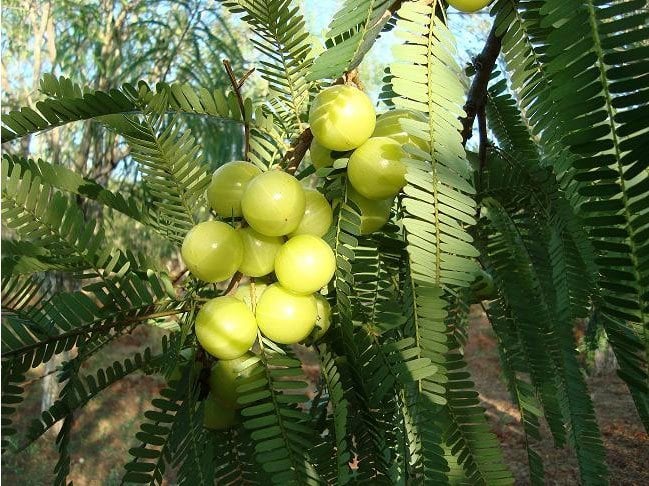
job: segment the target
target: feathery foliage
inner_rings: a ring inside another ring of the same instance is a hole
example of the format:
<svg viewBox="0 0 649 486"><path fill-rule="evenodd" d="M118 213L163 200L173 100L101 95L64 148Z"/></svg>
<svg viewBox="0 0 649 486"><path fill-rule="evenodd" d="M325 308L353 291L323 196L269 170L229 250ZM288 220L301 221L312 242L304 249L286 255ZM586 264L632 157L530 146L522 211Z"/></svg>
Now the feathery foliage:
<svg viewBox="0 0 649 486"><path fill-rule="evenodd" d="M3 144L75 122L92 119L122 139L138 170L136 189L128 195L47 160L29 158L29 146L18 156L13 142L2 159L2 218L11 233L2 243L2 452L23 449L59 423L54 484L67 484L72 471L71 442L75 414L117 382L134 373L156 374L168 380L136 432L122 483L162 484L172 467L179 484L510 484L514 481L488 423L468 368L469 304L477 302L476 276L493 276L495 290L482 305L496 334L505 382L520 413L532 485L546 482L541 444L545 421L557 447L573 448L584 485L608 482L604 448L573 331L578 321L598 316L645 426L649 427L649 173L644 155L647 148L648 32L643 0L498 0L491 5L495 37L501 42L506 71L484 74L478 58L468 99L457 58L456 35L448 28L444 1L344 1L330 22L321 54L299 10L290 0L223 0L223 7L242 17L252 30L252 43L261 56L255 67L271 90L263 100L245 98L243 80L221 87L209 77L219 53L196 51L197 72L178 72L203 86L161 81L154 89L142 81L115 89L93 90L49 74L42 78L40 102L2 115ZM362 234L363 210L350 197L346 168L350 153L335 153L333 167L301 169L300 180L315 172L318 187L332 204L335 221L324 239L334 250L336 268L332 282L322 290L332 308L331 328L316 342L304 342L318 355L318 376L309 388L299 349L272 342L260 333L248 359L237 370L235 420L221 431L205 428L210 369L216 362L199 344L193 327L204 301L235 291L239 276L221 286L167 274L165 263L122 247L106 235L102 219L89 216L83 204L155 230L177 250L191 227L210 217L205 197L218 136L237 136L230 149L248 148L243 157L265 172L301 163L312 135L305 125L310 99L329 81L353 84L363 59L383 30L392 27L398 41L380 98L390 107L416 112L398 121L410 141L403 144L406 185L394 202L388 221L378 232ZM74 351L55 371L62 386L58 399L22 432L16 425L31 370L66 351ZM157 352L148 348L84 376L83 365L139 325L154 325L166 331ZM480 130L480 153L466 155L462 119L472 120L471 110L490 130ZM63 292L51 283L61 277L76 283ZM483 93L486 106L471 106ZM203 32L217 47L222 40Z"/></svg>

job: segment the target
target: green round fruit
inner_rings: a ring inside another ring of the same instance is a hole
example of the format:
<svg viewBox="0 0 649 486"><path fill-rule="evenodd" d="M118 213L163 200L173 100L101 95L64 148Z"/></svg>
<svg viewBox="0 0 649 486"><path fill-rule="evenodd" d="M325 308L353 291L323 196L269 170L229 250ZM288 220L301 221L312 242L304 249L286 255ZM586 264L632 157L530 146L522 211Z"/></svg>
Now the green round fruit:
<svg viewBox="0 0 649 486"><path fill-rule="evenodd" d="M360 234L365 235L370 234L379 230L386 224L390 217L391 209L395 198L391 198L380 200L375 200L369 199L361 195L349 184L347 187L347 198L356 205L360 211L361 224L360 229Z"/></svg>
<svg viewBox="0 0 649 486"><path fill-rule="evenodd" d="M447 0L447 3L458 10L464 12L475 12L485 7L490 4L493 0Z"/></svg>
<svg viewBox="0 0 649 486"><path fill-rule="evenodd" d="M310 294L324 287L331 279L334 274L336 266L335 256L330 246L322 239L312 235L297 235L284 244L277 254L275 261L275 273L280 284L285 288L293 292L301 294Z"/></svg>
<svg viewBox="0 0 649 486"><path fill-rule="evenodd" d="M327 332L331 325L331 306L325 297L318 293L317 292L314 296L316 300L317 310L317 317L315 326L312 335L314 341L321 339Z"/></svg>
<svg viewBox="0 0 649 486"><path fill-rule="evenodd" d="M314 138L310 146L310 155L312 164L316 170L325 167L329 167L333 165L334 161L331 151L319 144L315 138Z"/></svg>
<svg viewBox="0 0 649 486"><path fill-rule="evenodd" d="M254 312L254 308L259 300L261 296L266 289L268 285L261 283L255 283L254 288L254 307L253 304L253 298L252 285L248 284L240 285L234 293L234 297L240 300L245 303L250 310Z"/></svg>
<svg viewBox="0 0 649 486"><path fill-rule="evenodd" d="M333 221L333 212L329 203L323 195L318 191L314 189L305 189L306 203L304 214L297 228L289 234L289 237L302 234L310 234L319 237L325 236Z"/></svg>
<svg viewBox="0 0 649 486"><path fill-rule="evenodd" d="M237 388L239 383L238 379L249 377L254 369L253 365L242 370L242 366L246 361L255 356L253 353L247 352L241 357L231 360L220 360L212 367L209 380L211 394L213 398L228 408L242 408L237 402L238 395Z"/></svg>
<svg viewBox="0 0 649 486"><path fill-rule="evenodd" d="M384 113L378 116L375 129L371 138L380 137L387 137L397 141L400 145L413 144L422 150L428 152L429 148L428 143L421 139L411 136L401 127L400 120L404 118L422 122L426 122L426 117L421 113L409 110L399 109L395 109Z"/></svg>
<svg viewBox="0 0 649 486"><path fill-rule="evenodd" d="M295 177L282 171L271 170L256 177L249 183L243 195L242 204L243 215L251 227L260 233L269 236L281 236L286 235L295 230L303 216L306 203L306 198L303 187Z"/></svg>
<svg viewBox="0 0 649 486"><path fill-rule="evenodd" d="M349 159L347 170L349 180L356 191L366 198L378 200L390 198L396 195L406 183L405 177L406 171L405 164L400 160L406 155L399 143L387 137L370 138L370 139L352 153Z"/></svg>
<svg viewBox="0 0 649 486"><path fill-rule="evenodd" d="M179 381L182 377L182 368L186 366L189 360L192 359L194 352L192 348L183 348L179 353L179 357L178 361L176 365L173 369L169 376L168 381ZM199 361L194 361L194 370L197 374L202 366Z"/></svg>
<svg viewBox="0 0 649 486"><path fill-rule="evenodd" d="M244 302L230 296L223 296L211 300L204 304L196 316L195 329L197 338L203 348L214 357L221 359L235 359L246 353L252 346L257 336L257 327L254 315Z"/></svg>
<svg viewBox="0 0 649 486"><path fill-rule="evenodd" d="M252 277L260 277L268 274L272 272L274 268L274 260L277 253L284 242L283 238L279 237L264 235L247 226L238 230L243 244L243 258L238 270L243 274Z"/></svg>
<svg viewBox="0 0 649 486"><path fill-rule="evenodd" d="M256 309L257 322L260 330L266 337L277 343L286 344L295 344L305 339L312 331L315 325L317 317L317 304L313 295L300 295L286 289L279 284L273 284L267 288L261 297Z"/></svg>
<svg viewBox="0 0 649 486"><path fill-rule="evenodd" d="M238 421L236 410L225 406L221 403L214 399L214 397L209 393L204 402L204 409L203 424L205 428L213 430L226 430L235 425Z"/></svg>
<svg viewBox="0 0 649 486"><path fill-rule="evenodd" d="M184 239L181 250L182 259L192 274L196 277L206 282L218 282L231 278L240 266L243 258L243 246L240 236L232 227L225 223L216 221L207 221L194 226L187 234Z"/></svg>
<svg viewBox="0 0 649 486"><path fill-rule="evenodd" d="M238 217L242 217L241 201L245 188L250 180L261 173L260 169L252 163L241 161L234 161L221 166L213 173L211 181L207 189L207 198L212 209L220 216L224 218Z"/></svg>
<svg viewBox="0 0 649 486"><path fill-rule="evenodd" d="M364 143L371 135L374 129L376 121L376 113L370 98L364 93L356 88L344 85L336 85L321 91L314 99L309 114L309 123L314 137L320 145L330 150L341 151L346 151L354 149Z"/></svg>
<svg viewBox="0 0 649 486"><path fill-rule="evenodd" d="M476 279L471 286L474 296L478 301L495 299L497 296L497 292L493 278L490 274L483 269L479 269L476 275Z"/></svg>

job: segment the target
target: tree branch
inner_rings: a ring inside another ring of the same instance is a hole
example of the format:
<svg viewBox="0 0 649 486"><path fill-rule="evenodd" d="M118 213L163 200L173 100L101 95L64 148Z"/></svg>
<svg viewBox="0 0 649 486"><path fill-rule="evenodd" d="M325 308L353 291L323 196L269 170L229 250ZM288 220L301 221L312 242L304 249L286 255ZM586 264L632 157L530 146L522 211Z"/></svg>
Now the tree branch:
<svg viewBox="0 0 649 486"><path fill-rule="evenodd" d="M227 59L222 61L229 78L239 106L244 126L244 159L248 161L248 154L250 150L250 124L246 117L244 101L241 92L241 88L246 79L254 72L254 67L250 70L238 81L232 69L230 62Z"/></svg>
<svg viewBox="0 0 649 486"><path fill-rule="evenodd" d="M494 24L488 36L483 49L481 53L475 58L473 63L476 70L464 107L467 117L461 119L463 127L462 134L464 146L471 137L473 126L476 116L484 111L486 105L488 84L496 61L501 49L501 37L496 36L496 25Z"/></svg>

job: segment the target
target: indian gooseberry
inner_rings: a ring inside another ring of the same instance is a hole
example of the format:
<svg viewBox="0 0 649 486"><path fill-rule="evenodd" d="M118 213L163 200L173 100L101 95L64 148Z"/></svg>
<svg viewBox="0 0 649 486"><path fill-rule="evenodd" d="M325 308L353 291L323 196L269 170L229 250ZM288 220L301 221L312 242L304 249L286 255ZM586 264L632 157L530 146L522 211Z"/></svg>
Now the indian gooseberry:
<svg viewBox="0 0 649 486"><path fill-rule="evenodd" d="M244 302L232 296L223 296L212 299L205 303L196 316L195 327L196 337L203 348L214 357L221 359L235 359L245 354L253 344L257 336L257 326L254 315Z"/></svg>
<svg viewBox="0 0 649 486"><path fill-rule="evenodd" d="M317 310L317 316L315 326L312 333L313 340L316 341L322 338L326 333L330 327L331 323L331 307L328 301L323 295L316 293L314 296L316 300Z"/></svg>
<svg viewBox="0 0 649 486"><path fill-rule="evenodd" d="M391 209L393 205L394 198L378 200L369 199L359 194L351 185L347 185L347 198L356 205L360 211L361 224L360 227L360 234L365 235L370 234L379 230L386 224L390 217Z"/></svg>
<svg viewBox="0 0 649 486"><path fill-rule="evenodd" d="M311 235L304 234L295 236L286 242L278 251L275 261L275 273L280 284L286 289L299 294L309 294L318 290L327 284L331 279L335 271L336 263L334 254L330 246L321 238Z"/></svg>
<svg viewBox="0 0 649 486"><path fill-rule="evenodd" d="M237 401L238 396L237 387L241 378L249 377L254 369L252 362L245 368L242 366L249 360L256 356L248 351L243 356L230 360L220 360L212 367L209 380L210 387L210 391L214 399L229 408L241 408Z"/></svg>
<svg viewBox="0 0 649 486"><path fill-rule="evenodd" d="M405 165L400 159L406 155L399 142L386 137L375 137L370 139L353 152L349 159L347 170L349 180L356 191L366 198L373 199L385 199L395 196L406 183L405 178L406 169Z"/></svg>
<svg viewBox="0 0 649 486"><path fill-rule="evenodd" d="M284 242L283 238L275 236L267 236L260 233L250 227L247 227L237 230L241 237L243 248L243 258L238 270L245 275L252 277L260 277L268 274L272 272L274 268L274 260L277 252Z"/></svg>
<svg viewBox="0 0 649 486"><path fill-rule="evenodd" d="M312 189L305 189L306 203L304 214L297 228L289 234L289 238L300 234L310 234L315 236L322 237L329 229L333 221L333 214L331 206L324 196L318 190Z"/></svg>
<svg viewBox="0 0 649 486"><path fill-rule="evenodd" d="M262 295L256 307L256 317L259 328L266 337L277 343L286 344L295 344L307 338L315 326L317 315L317 305L315 297L311 294L305 295L294 293L277 283L269 286Z"/></svg>
<svg viewBox="0 0 649 486"><path fill-rule="evenodd" d="M259 300L261 296L267 287L267 285L262 283L254 283L254 295L253 292L253 285L249 284L240 285L234 293L234 297L240 300L245 303L250 310L254 312L254 308ZM253 304L253 296L254 298L254 307Z"/></svg>
<svg viewBox="0 0 649 486"><path fill-rule="evenodd" d="M207 198L212 209L220 216L224 218L238 217L242 217L241 202L242 197L246 186L250 180L261 173L260 169L252 163L241 161L234 161L221 166L213 173L210 184L207 189Z"/></svg>
<svg viewBox="0 0 649 486"><path fill-rule="evenodd" d="M192 348L183 348L179 353L179 357L178 361L176 365L173 369L169 376L168 381L179 381L182 377L182 372L184 367L186 367L190 359L192 359L194 353ZM200 361L194 361L194 371L196 375L202 367Z"/></svg>
<svg viewBox="0 0 649 486"><path fill-rule="evenodd" d="M481 268L476 273L476 280L472 283L471 288L476 299L480 301L485 300L490 300L496 298L497 293L493 278L490 274Z"/></svg>
<svg viewBox="0 0 649 486"><path fill-rule="evenodd" d="M344 85L335 85L320 92L315 98L309 111L309 124L314 137L320 145L330 150L345 151L355 149L365 142L371 135L374 129L376 120L376 113L370 98L364 93L355 87Z"/></svg>
<svg viewBox="0 0 649 486"><path fill-rule="evenodd" d="M196 277L206 282L219 282L232 277L239 267L243 258L243 245L240 236L232 227L225 223L216 221L206 221L194 226L187 234L184 239L181 250L182 259L192 274Z"/></svg>
<svg viewBox="0 0 649 486"><path fill-rule="evenodd" d="M447 3L458 10L464 12L475 12L485 7L493 1L491 0L447 0Z"/></svg>
<svg viewBox="0 0 649 486"><path fill-rule="evenodd" d="M286 235L295 230L303 216L306 203L306 198L303 187L295 177L285 172L276 169L260 174L249 182L242 198L242 209L244 217L251 227L260 233L269 236L281 236Z"/></svg>
<svg viewBox="0 0 649 486"><path fill-rule="evenodd" d="M325 167L329 167L333 165L334 161L331 151L319 144L315 138L311 141L310 150L310 155L312 164L316 170Z"/></svg>
<svg viewBox="0 0 649 486"><path fill-rule="evenodd" d="M208 429L215 430L226 430L235 425L238 421L236 411L235 409L226 406L214 399L214 398L210 392L204 401L204 405L203 426Z"/></svg>
<svg viewBox="0 0 649 486"><path fill-rule="evenodd" d="M429 148L428 143L421 139L410 135L403 128L400 120L407 119L421 122L425 122L426 118L422 113L403 109L397 109L385 112L377 117L376 126L371 138L380 137L388 137L398 142L403 146L407 144L413 144L422 150L428 152Z"/></svg>

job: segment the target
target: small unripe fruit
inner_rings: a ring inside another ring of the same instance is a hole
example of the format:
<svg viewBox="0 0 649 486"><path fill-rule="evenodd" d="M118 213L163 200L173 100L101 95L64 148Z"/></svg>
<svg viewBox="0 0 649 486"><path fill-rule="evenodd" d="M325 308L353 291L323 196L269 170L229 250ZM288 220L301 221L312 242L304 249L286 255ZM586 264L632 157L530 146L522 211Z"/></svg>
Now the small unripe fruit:
<svg viewBox="0 0 649 486"><path fill-rule="evenodd" d="M378 137L370 139L352 153L349 159L348 166L348 178L355 190L363 196L370 199L386 199L395 196L406 183L405 177L406 169L405 164L400 160L406 155L399 143L387 137Z"/></svg>
<svg viewBox="0 0 649 486"><path fill-rule="evenodd" d="M207 221L194 226L187 234L184 239L181 250L182 259L192 274L196 277L206 282L218 282L231 278L240 266L243 256L243 246L240 236L232 227L225 223L216 221Z"/></svg>
<svg viewBox="0 0 649 486"><path fill-rule="evenodd" d="M317 316L317 304L313 295L299 295L284 288L279 284L273 284L267 288L261 297L256 309L257 322L260 330L266 337L277 343L286 344L295 344L305 339L313 330Z"/></svg>
<svg viewBox="0 0 649 486"><path fill-rule="evenodd" d="M193 357L193 350L190 348L185 348L180 351L179 356L179 360L178 364L174 367L169 377L168 381L179 381L182 377L182 368L187 365L189 360ZM197 375L201 368L200 362L194 361L194 371Z"/></svg>
<svg viewBox="0 0 649 486"><path fill-rule="evenodd" d="M495 299L497 296L497 292L493 278L488 272L481 268L476 272L476 280L472 283L471 287L474 296L478 301Z"/></svg>
<svg viewBox="0 0 649 486"><path fill-rule="evenodd" d="M317 308L317 317L315 326L312 335L314 341L317 341L323 337L331 326L331 306L325 297L317 293L315 296Z"/></svg>
<svg viewBox="0 0 649 486"><path fill-rule="evenodd" d="M245 188L250 180L261 173L260 169L252 163L241 161L234 161L221 166L213 173L211 181L207 189L207 198L212 209L220 216L224 218L238 217L242 217L241 201Z"/></svg>
<svg viewBox="0 0 649 486"><path fill-rule="evenodd" d="M372 138L379 137L387 137L393 139L403 146L407 144L412 144L416 146L420 149L427 152L429 151L429 145L423 140L417 137L410 136L402 127L400 120L405 119L415 120L422 122L426 122L425 116L419 112L401 109L396 109L384 113L378 116L375 129Z"/></svg>
<svg viewBox="0 0 649 486"><path fill-rule="evenodd" d="M245 303L231 296L223 296L211 300L204 304L197 315L195 325L196 336L202 347L211 355L220 359L234 359L240 357L248 351L257 337L257 326L255 317Z"/></svg>
<svg viewBox="0 0 649 486"><path fill-rule="evenodd" d="M393 205L394 198L390 198L381 200L374 200L366 198L355 191L351 185L347 185L347 198L357 206L360 211L361 222L360 229L360 234L365 235L370 234L379 230L386 224L390 217L391 209Z"/></svg>
<svg viewBox="0 0 649 486"><path fill-rule="evenodd" d="M312 164L316 170L325 167L329 167L333 165L334 161L331 151L319 144L315 138L314 138L310 146L310 155Z"/></svg>
<svg viewBox="0 0 649 486"><path fill-rule="evenodd" d="M204 409L203 424L205 428L213 430L226 430L235 425L238 421L236 410L225 406L221 403L214 399L214 397L209 393L204 402Z"/></svg>
<svg viewBox="0 0 649 486"><path fill-rule="evenodd" d="M372 102L366 94L354 87L343 85L336 85L322 91L315 97L309 113L309 123L314 137L320 145L328 149L338 151L346 151L354 149L364 143L371 135L374 129L376 121L376 114Z"/></svg>
<svg viewBox="0 0 649 486"><path fill-rule="evenodd" d="M319 237L321 237L327 233L333 221L333 214L331 206L324 196L318 191L314 189L305 189L306 203L304 214L296 230L289 234L290 237L301 234L310 234Z"/></svg>
<svg viewBox="0 0 649 486"><path fill-rule="evenodd" d="M240 300L245 303L250 310L254 312L254 308L259 301L261 296L267 287L267 285L262 283L255 283L254 288L254 295L253 293L251 284L240 285L234 293L234 297ZM254 307L253 304L253 296L254 298Z"/></svg>
<svg viewBox="0 0 649 486"><path fill-rule="evenodd" d="M331 279L335 271L336 263L334 254L330 246L323 239L310 235L299 235L292 238L282 246L277 254L275 262L275 273L280 284L290 291L302 294L310 294L325 286Z"/></svg>
<svg viewBox="0 0 649 486"><path fill-rule="evenodd" d="M453 7L460 11L467 12L475 12L485 7L490 4L493 0L447 0L448 4Z"/></svg>
<svg viewBox="0 0 649 486"><path fill-rule="evenodd" d="M229 408L242 408L236 401L239 395L237 391L238 379L249 377L255 366L249 366L243 370L244 363L256 355L249 352L238 358L231 360L220 360L212 367L209 380L210 386L210 391L214 399Z"/></svg>
<svg viewBox="0 0 649 486"><path fill-rule="evenodd" d="M263 173L250 181L244 193L242 201L242 209L244 217L251 227L260 233L269 236L281 236L289 234L297 228L304 213L306 198L303 187L295 177L282 171L272 170Z"/></svg>
<svg viewBox="0 0 649 486"><path fill-rule="evenodd" d="M238 229L243 245L243 258L239 270L242 274L252 277L260 277L268 274L272 272L274 268L274 260L277 253L284 241L281 237L267 236L260 233L249 227Z"/></svg>

